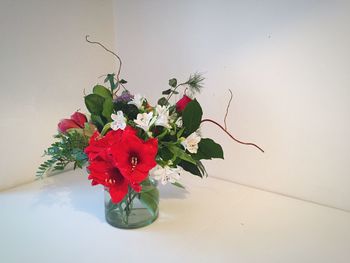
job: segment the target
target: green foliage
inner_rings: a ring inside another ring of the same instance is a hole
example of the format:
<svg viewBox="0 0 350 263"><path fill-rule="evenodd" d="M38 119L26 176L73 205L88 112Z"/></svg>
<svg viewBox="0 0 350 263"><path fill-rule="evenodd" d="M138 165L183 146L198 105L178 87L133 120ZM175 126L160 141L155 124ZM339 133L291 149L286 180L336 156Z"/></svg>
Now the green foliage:
<svg viewBox="0 0 350 263"><path fill-rule="evenodd" d="M102 114L103 108L103 104L105 99L99 95L95 94L90 94L85 97L85 104L88 110L91 114L95 114L98 115Z"/></svg>
<svg viewBox="0 0 350 263"><path fill-rule="evenodd" d="M111 116L111 115L113 112L114 107L112 98L111 97L109 98L105 98L103 105L103 109L102 114L106 119L106 120L110 122L112 121Z"/></svg>
<svg viewBox="0 0 350 263"><path fill-rule="evenodd" d="M164 97L163 97L159 99L158 102L159 105L164 106L169 105L169 104L168 100Z"/></svg>
<svg viewBox="0 0 350 263"><path fill-rule="evenodd" d="M127 117L127 119L132 120L136 119L137 115L139 112L138 108L134 105L130 104L127 104L127 102L121 101L114 103L114 112L121 111L123 112L125 117Z"/></svg>
<svg viewBox="0 0 350 263"><path fill-rule="evenodd" d="M93 94L99 95L100 96L104 98L112 98L112 94L110 90L109 90L105 87L101 85L97 85L95 86L94 86L93 90Z"/></svg>
<svg viewBox="0 0 350 263"><path fill-rule="evenodd" d="M189 102L185 108L183 112L182 118L186 133L188 135L194 132L199 128L202 118L203 113L200 105L197 100L192 100L194 101Z"/></svg>
<svg viewBox="0 0 350 263"><path fill-rule="evenodd" d="M177 164L182 167L184 170L189 172L194 175L201 177L201 178L206 175L206 173L204 167L200 161L198 161L194 164L186 161L182 161ZM199 168L200 164L203 168L204 169Z"/></svg>
<svg viewBox="0 0 350 263"><path fill-rule="evenodd" d="M174 159L177 158L181 159L191 163L196 164L195 160L192 158L190 154L188 154L182 149L174 145L169 145L168 148L170 152L174 154Z"/></svg>
<svg viewBox="0 0 350 263"><path fill-rule="evenodd" d="M198 92L199 93L203 87L203 82L205 78L199 73L194 73L196 74L191 75L185 84L187 84L190 90L194 93Z"/></svg>
<svg viewBox="0 0 350 263"><path fill-rule="evenodd" d="M91 114L91 118L92 122L96 125L100 132L106 123L112 121L111 114L113 113L114 107L111 90L110 92L106 87L100 85L96 85L93 89L93 94L88 94L90 95L85 96L85 104L88 110Z"/></svg>
<svg viewBox="0 0 350 263"><path fill-rule="evenodd" d="M59 141L54 142L43 154L50 157L50 158L39 166L38 170L36 174L37 176L41 177L49 171L55 171L62 170L70 163L74 163L74 169L77 167L81 168L87 161L87 157L84 151L85 148L88 144L88 138L82 134L74 130L66 133L60 133L54 137Z"/></svg>
<svg viewBox="0 0 350 263"><path fill-rule="evenodd" d="M219 158L224 159L222 147L211 139L207 138L202 138L198 145L199 147L197 152L198 153L193 156L195 160L206 159Z"/></svg>
<svg viewBox="0 0 350 263"><path fill-rule="evenodd" d="M140 194L139 195L139 199L142 204L146 207L153 216L157 213L159 198L159 193L158 189L154 186L153 186L149 180L145 180L142 184L142 190Z"/></svg>
<svg viewBox="0 0 350 263"><path fill-rule="evenodd" d="M177 86L177 79L175 78L173 78L169 80L169 86L170 86L174 88Z"/></svg>
<svg viewBox="0 0 350 263"><path fill-rule="evenodd" d="M115 74L113 73L111 74L107 74L107 75L104 81L105 83L108 82L110 83L111 91L112 92L114 91L117 85L118 84L114 82L114 80Z"/></svg>

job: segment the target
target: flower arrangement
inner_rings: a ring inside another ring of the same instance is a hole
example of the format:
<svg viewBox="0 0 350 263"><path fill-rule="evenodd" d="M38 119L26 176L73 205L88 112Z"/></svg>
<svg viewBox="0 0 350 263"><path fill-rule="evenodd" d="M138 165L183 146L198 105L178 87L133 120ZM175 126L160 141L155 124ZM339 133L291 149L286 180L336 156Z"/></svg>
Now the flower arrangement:
<svg viewBox="0 0 350 263"><path fill-rule="evenodd" d="M89 41L87 36L86 41L99 45L119 59L120 66L117 74L108 74L103 82L109 85L97 85L93 87L92 92L84 97L86 107L90 114L89 118L84 114L77 111L69 118L61 120L58 125L58 134L54 136L57 140L44 153L51 158L39 166L37 175L41 177L50 170L63 170L69 163L73 163L75 167L81 168L86 164L92 185L103 185L109 200L106 204L106 217L108 222L119 227L138 227L152 222L158 216L158 197L157 182L163 185L170 183L178 187L184 187L180 181L181 172L186 171L196 176L203 177L208 176L201 160L209 160L215 158L224 158L222 147L212 139L203 137L200 132L200 127L203 122L209 121L217 125L236 141L233 136L217 122L207 119L202 119L203 112L200 103L195 99L195 95L201 91L204 78L198 73L191 75L187 81L179 83L175 77L169 80L169 89L163 91L162 96L154 106L149 100L140 94L133 94L126 87L127 81L119 77L122 63L119 57L100 43ZM139 201L148 212L151 219L147 218L141 225L130 221L133 214L137 216L135 200ZM175 94L179 94L180 88L185 88L183 97L175 103L171 103L171 97Z"/></svg>

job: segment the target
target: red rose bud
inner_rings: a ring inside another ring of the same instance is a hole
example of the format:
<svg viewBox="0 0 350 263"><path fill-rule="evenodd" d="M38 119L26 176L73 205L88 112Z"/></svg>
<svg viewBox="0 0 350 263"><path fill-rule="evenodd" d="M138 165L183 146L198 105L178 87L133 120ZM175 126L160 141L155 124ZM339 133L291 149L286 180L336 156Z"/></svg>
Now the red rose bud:
<svg viewBox="0 0 350 263"><path fill-rule="evenodd" d="M72 116L71 114L71 120L73 120L76 124L80 126L80 128L84 128L84 126L87 121L87 119L85 115L79 112L75 112Z"/></svg>
<svg viewBox="0 0 350 263"><path fill-rule="evenodd" d="M60 132L65 133L66 131L67 130L73 128L81 128L76 122L70 119L64 119L60 121L58 125L58 129Z"/></svg>
<svg viewBox="0 0 350 263"><path fill-rule="evenodd" d="M176 109L178 112L182 112L184 110L188 103L192 101L193 100L189 97L185 95L176 103Z"/></svg>

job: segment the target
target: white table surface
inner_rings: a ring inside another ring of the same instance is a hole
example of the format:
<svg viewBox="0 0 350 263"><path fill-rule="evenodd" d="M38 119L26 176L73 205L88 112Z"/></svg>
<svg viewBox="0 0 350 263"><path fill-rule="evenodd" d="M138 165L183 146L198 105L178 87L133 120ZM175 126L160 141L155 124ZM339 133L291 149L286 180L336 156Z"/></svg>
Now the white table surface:
<svg viewBox="0 0 350 263"><path fill-rule="evenodd" d="M346 263L350 262L350 213L305 202L211 178L202 179L186 175L183 181L188 190L184 190L171 186L161 187L160 218L148 227L134 230L121 230L108 225L104 218L103 190L100 186L91 187L84 171L71 171L0 193L0 263L25 262L35 263L44 262L213 262L284 262L323 262Z"/></svg>

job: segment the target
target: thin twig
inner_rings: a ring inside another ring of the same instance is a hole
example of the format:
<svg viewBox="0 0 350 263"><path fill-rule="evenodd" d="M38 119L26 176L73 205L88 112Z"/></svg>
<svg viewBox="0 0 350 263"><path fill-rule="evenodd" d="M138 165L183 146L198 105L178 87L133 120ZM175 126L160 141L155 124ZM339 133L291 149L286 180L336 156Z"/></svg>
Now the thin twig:
<svg viewBox="0 0 350 263"><path fill-rule="evenodd" d="M119 78L121 70L122 65L122 61L120 57L114 52L105 47L104 45L99 42L95 41L91 41L87 38L91 37L89 35L85 35L87 36L85 37L87 42L92 44L96 44L102 47L103 49L112 54L118 59L119 63L119 67L116 78L117 78L117 79L119 83Z"/></svg>
<svg viewBox="0 0 350 263"><path fill-rule="evenodd" d="M188 83L186 82L184 83L178 84L171 92L168 96L166 100L167 100L167 103L171 97L179 86L185 85Z"/></svg>
<svg viewBox="0 0 350 263"><path fill-rule="evenodd" d="M264 152L264 150L260 147L257 145L253 143L249 143L241 141L237 139L232 135L221 125L215 121L210 119L203 119L201 122L201 123L206 122L210 122L216 125L222 129L230 138L237 142L241 144L254 146L255 147L261 151L263 154Z"/></svg>
<svg viewBox="0 0 350 263"><path fill-rule="evenodd" d="M232 92L229 88L230 96L230 98L227 106L225 115L224 120L225 130L227 130L227 126L226 121L229 111L230 106L233 96Z"/></svg>

